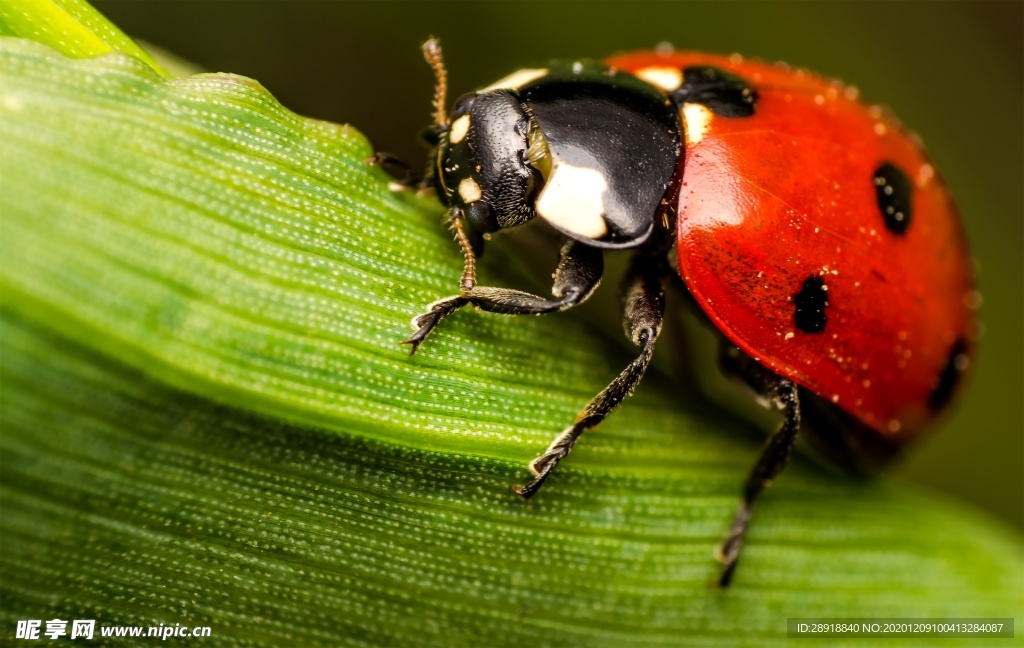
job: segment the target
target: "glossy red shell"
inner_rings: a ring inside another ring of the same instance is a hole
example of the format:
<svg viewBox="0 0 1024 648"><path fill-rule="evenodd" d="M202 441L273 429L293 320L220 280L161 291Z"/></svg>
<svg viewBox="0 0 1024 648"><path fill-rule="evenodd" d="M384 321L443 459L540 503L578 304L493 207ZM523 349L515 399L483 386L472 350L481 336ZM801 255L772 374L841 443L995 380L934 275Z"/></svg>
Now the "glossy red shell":
<svg viewBox="0 0 1024 648"><path fill-rule="evenodd" d="M969 256L957 212L947 189L917 141L882 110L858 103L856 92L808 73L778 66L698 53L644 54L613 57L608 63L631 73L650 67L714 66L744 78L759 93L754 116L739 118L713 117L699 142L687 143L678 210L678 262L685 284L715 325L736 345L769 369L817 393L882 435L899 442L911 438L940 413L933 396L950 361L963 365L973 351L973 290ZM902 169L912 185L913 220L903 235L887 230L876 196L873 172L886 161ZM810 276L820 277L828 288L827 324L821 333L806 333L795 326L793 299ZM958 359L953 351L959 342L966 345Z"/></svg>

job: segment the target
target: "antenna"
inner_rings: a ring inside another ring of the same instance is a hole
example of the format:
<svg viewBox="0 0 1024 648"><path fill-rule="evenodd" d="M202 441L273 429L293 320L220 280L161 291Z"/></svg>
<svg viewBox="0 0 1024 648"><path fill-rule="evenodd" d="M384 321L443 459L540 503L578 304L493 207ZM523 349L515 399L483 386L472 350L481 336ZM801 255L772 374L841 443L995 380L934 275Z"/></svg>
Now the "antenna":
<svg viewBox="0 0 1024 648"><path fill-rule="evenodd" d="M441 132L446 131L449 126L445 109L447 88L447 73L444 65L440 43L438 39L431 37L421 46L426 61L433 71L436 79L433 101L434 115L434 122Z"/></svg>

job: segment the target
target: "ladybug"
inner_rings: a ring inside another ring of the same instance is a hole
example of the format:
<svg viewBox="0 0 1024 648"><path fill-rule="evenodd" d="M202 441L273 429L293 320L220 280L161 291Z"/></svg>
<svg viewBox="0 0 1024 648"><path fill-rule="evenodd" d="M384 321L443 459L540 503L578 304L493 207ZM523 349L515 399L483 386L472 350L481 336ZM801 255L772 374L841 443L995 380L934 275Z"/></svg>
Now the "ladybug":
<svg viewBox="0 0 1024 648"><path fill-rule="evenodd" d="M436 39L424 44L424 55L435 72L434 123L427 133L433 148L424 185L435 188L466 259L458 294L434 302L413 321L412 353L444 318L466 305L501 314L540 314L566 310L586 301L601 280L605 250L631 250L633 259L624 282L624 327L640 353L530 465L535 478L515 491L527 499L535 494L585 431L599 424L635 389L651 360L665 310L664 284L675 284L721 336L721 367L782 413L782 423L766 442L744 486L739 510L715 555L724 566L718 583L730 585L754 501L785 466L801 430L831 457L849 466L884 463L925 430L948 406L974 356L974 292L966 240L951 196L917 140L884 110L858 103L857 90L790 67L701 53L664 51L619 55L604 61L554 62L542 69L524 69L460 99L446 112L446 73ZM565 238L549 298L514 290L476 285L475 262L489 234L541 219Z"/></svg>

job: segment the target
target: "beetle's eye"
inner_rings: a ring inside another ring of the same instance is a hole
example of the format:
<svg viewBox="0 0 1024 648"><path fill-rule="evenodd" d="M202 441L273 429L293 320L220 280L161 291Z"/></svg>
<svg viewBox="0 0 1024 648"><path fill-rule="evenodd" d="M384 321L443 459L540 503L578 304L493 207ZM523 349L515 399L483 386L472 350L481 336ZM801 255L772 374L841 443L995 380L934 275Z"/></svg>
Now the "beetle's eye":
<svg viewBox="0 0 1024 648"><path fill-rule="evenodd" d="M491 209L485 201L477 201L465 208L465 212L467 219L475 231L483 233L489 233L497 231L500 229Z"/></svg>

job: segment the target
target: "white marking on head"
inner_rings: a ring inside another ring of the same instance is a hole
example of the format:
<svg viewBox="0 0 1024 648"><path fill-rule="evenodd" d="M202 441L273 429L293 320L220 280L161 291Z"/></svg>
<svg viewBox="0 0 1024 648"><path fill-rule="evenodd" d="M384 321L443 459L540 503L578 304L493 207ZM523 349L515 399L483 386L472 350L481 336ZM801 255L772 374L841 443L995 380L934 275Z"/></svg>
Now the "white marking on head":
<svg viewBox="0 0 1024 648"><path fill-rule="evenodd" d="M686 136L686 140L688 144L696 144L700 142L709 129L714 115L710 109L700 104L690 103L685 103L682 110Z"/></svg>
<svg viewBox="0 0 1024 648"><path fill-rule="evenodd" d="M471 121L470 115L466 114L457 118L451 125L449 136L449 143L456 144L462 141L465 137L469 130Z"/></svg>
<svg viewBox="0 0 1024 648"><path fill-rule="evenodd" d="M556 162L548 179L535 204L536 211L542 218L563 231L587 239L598 239L607 233L607 225L604 219L603 196L608 187L605 177L596 169L576 167L563 163Z"/></svg>
<svg viewBox="0 0 1024 648"><path fill-rule="evenodd" d="M465 204L470 204L479 200L482 196L482 192L478 183L473 178L465 178L459 183L458 190L459 194Z"/></svg>
<svg viewBox="0 0 1024 648"><path fill-rule="evenodd" d="M636 72L636 76L666 92L670 92L677 89L682 85L683 79L682 71L676 67L670 67L652 66L640 70Z"/></svg>
<svg viewBox="0 0 1024 648"><path fill-rule="evenodd" d="M549 69L520 69L488 86L478 92L487 92L497 90L506 89L517 90L528 83L547 74Z"/></svg>

